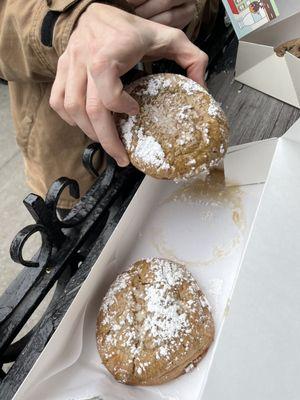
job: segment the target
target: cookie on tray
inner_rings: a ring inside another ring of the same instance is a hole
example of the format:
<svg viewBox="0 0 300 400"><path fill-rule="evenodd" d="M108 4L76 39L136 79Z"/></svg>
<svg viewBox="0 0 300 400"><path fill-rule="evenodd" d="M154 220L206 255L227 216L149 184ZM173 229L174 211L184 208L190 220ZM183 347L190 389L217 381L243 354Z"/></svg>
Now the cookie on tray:
<svg viewBox="0 0 300 400"><path fill-rule="evenodd" d="M300 58L300 38L292 40L286 42L282 44L276 48L274 50L277 55L277 56L282 57L288 52L292 54L298 58Z"/></svg>
<svg viewBox="0 0 300 400"><path fill-rule="evenodd" d="M119 275L108 291L102 303L97 320L97 345L100 356L104 365L117 381L132 385L157 385L167 382L192 369L206 353L214 338L214 324L210 308L206 299L195 280L184 266L169 260L156 258L139 260L125 272Z"/></svg>
<svg viewBox="0 0 300 400"><path fill-rule="evenodd" d="M202 172L208 172L210 168L216 166L224 156L227 148L228 134L228 126L226 118L220 106L203 87L190 79L178 74L161 73L140 78L125 88L140 105L140 113L134 117L123 114L116 114L115 118L118 131L130 158L131 163L137 168L146 174L156 178L174 180L186 179L197 175Z"/></svg>

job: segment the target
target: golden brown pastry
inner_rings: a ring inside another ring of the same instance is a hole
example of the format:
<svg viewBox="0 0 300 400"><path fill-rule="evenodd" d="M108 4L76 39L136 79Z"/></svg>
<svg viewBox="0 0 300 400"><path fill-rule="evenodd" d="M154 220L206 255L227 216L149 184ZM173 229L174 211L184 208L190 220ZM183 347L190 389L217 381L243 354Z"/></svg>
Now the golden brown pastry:
<svg viewBox="0 0 300 400"><path fill-rule="evenodd" d="M288 52L292 54L298 58L300 58L300 38L298 39L296 39L288 41L284 43L279 46L274 50L277 55L277 56L282 57L284 56L286 52Z"/></svg>
<svg viewBox="0 0 300 400"><path fill-rule="evenodd" d="M195 280L183 265L165 259L153 258L139 261L132 265L129 270L119 275L108 291L101 306L97 322L97 347L103 363L116 380L131 385L154 385L161 384L175 378L191 369L204 356L213 340L214 334L214 324L208 303Z"/></svg>
<svg viewBox="0 0 300 400"><path fill-rule="evenodd" d="M225 116L220 106L204 88L195 82L181 75L162 73L141 78L129 85L127 90L140 106L140 113L134 117L118 113L115 117L118 131L128 153L131 163L137 168L146 174L156 178L174 180L190 178L202 172L207 172L212 167L218 164L225 154L227 148L228 126Z"/></svg>

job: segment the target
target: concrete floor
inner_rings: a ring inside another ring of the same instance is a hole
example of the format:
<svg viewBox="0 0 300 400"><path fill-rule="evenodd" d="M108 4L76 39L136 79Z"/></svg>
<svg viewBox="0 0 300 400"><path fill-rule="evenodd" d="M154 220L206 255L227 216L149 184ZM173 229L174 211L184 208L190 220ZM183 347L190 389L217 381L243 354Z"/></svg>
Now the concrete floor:
<svg viewBox="0 0 300 400"><path fill-rule="evenodd" d="M1 215L0 222L0 295L20 271L22 267L11 260L9 253L9 247L12 239L17 232L27 224L32 223L32 219L26 210L22 203L23 198L28 194L29 190L25 182L22 158L15 141L15 135L9 108L9 96L7 86L0 84L0 189L0 210Z"/></svg>
<svg viewBox="0 0 300 400"><path fill-rule="evenodd" d="M22 202L24 198L30 191L25 181L22 157L15 140L15 135L9 107L9 96L8 87L0 83L0 189L0 273L0 297L7 287L22 269L21 265L14 263L11 259L9 253L10 244L15 234L23 227L34 222ZM19 338L34 326L41 316L50 300L53 291L51 291L24 327L18 336ZM24 256L27 258L35 252L40 241L37 235L25 246Z"/></svg>

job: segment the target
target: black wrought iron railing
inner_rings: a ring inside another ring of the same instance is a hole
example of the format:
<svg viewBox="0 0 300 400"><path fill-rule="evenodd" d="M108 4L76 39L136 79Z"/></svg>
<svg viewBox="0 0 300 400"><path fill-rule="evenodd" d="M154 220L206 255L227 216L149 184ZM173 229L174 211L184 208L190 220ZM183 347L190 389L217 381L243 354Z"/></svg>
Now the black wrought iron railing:
<svg viewBox="0 0 300 400"><path fill-rule="evenodd" d="M101 151L100 145L95 143L87 147L83 155L83 162L87 170L98 178L90 189L78 202L63 219L59 218L57 206L61 193L67 187L74 198L79 198L79 189L76 181L66 178L59 179L52 184L44 200L39 196L30 193L23 202L36 223L24 227L13 240L10 251L12 259L25 267L2 296L0 302L0 350L1 376L0 399L10 398L7 393L12 392L11 384L13 375L13 381L17 388L32 366L37 357L48 341L101 251L121 217L143 178L143 174L132 167L120 170L111 158L107 156L107 166L104 172L99 176L93 164L93 157L97 151ZM56 282L56 289L49 305L37 325L18 341L13 342L21 329ZM38 231L41 235L42 240L40 249L32 259L26 260L23 255L24 244ZM5 365L14 362L7 375L4 371Z"/></svg>

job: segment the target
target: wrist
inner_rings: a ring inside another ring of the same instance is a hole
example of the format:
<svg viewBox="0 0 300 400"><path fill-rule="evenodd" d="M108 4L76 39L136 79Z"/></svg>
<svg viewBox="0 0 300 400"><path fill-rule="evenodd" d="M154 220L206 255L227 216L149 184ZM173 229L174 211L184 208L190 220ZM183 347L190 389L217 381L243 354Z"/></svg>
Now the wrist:
<svg viewBox="0 0 300 400"><path fill-rule="evenodd" d="M55 25L53 35L53 46L55 49L59 57L64 52L67 46L70 37L76 25L79 18L86 10L94 0L83 0L76 3L71 7L61 13Z"/></svg>
<svg viewBox="0 0 300 400"><path fill-rule="evenodd" d="M131 14L134 14L134 9L128 2L124 0L100 1L95 0L88 6L87 11L88 9L91 10L95 9L98 10L103 6L107 7L108 6L116 8L127 12Z"/></svg>
<svg viewBox="0 0 300 400"><path fill-rule="evenodd" d="M109 23L113 20L118 26L118 18L128 23L133 28L138 25L139 27L139 23L144 20L140 18L133 13L127 10L132 10L131 6L127 7L120 7L121 2L114 1L113 3L108 1L107 2L103 1L94 1L88 6L83 14L80 18L87 19L89 20L96 17L101 20Z"/></svg>

